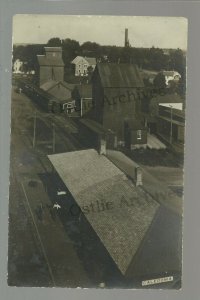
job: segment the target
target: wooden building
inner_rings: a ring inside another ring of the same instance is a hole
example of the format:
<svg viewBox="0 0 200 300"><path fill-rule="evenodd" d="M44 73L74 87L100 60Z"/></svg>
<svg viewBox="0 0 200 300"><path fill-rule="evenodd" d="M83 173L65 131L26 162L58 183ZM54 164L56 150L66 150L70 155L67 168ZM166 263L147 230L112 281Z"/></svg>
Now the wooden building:
<svg viewBox="0 0 200 300"><path fill-rule="evenodd" d="M142 78L138 69L134 64L101 63L96 66L92 79L92 90L94 105L94 119L105 127L104 128L112 130L116 135L118 140L118 144L125 145L124 126L125 120L131 120L140 119L141 103L140 94L144 87Z"/></svg>
<svg viewBox="0 0 200 300"><path fill-rule="evenodd" d="M37 55L38 62L39 66L38 70L39 84L40 86L46 82L49 81L55 81L60 82L58 81L63 81L64 77L64 63L62 59L62 48L60 47L45 47L45 55Z"/></svg>

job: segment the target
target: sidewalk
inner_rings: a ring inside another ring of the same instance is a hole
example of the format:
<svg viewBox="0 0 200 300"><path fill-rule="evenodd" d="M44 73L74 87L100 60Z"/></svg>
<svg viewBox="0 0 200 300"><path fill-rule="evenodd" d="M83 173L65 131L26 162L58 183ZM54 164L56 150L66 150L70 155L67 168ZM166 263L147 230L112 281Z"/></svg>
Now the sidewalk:
<svg viewBox="0 0 200 300"><path fill-rule="evenodd" d="M168 186L159 180L157 179L146 170L144 166L143 166L139 168L141 168L143 175L143 185L142 187L144 191L152 196L156 201L165 206L179 215L182 215L182 198L177 196ZM139 166L139 165L129 158L126 155L119 151L111 150L107 150L107 152L106 156L120 169L127 175L135 181L135 168Z"/></svg>

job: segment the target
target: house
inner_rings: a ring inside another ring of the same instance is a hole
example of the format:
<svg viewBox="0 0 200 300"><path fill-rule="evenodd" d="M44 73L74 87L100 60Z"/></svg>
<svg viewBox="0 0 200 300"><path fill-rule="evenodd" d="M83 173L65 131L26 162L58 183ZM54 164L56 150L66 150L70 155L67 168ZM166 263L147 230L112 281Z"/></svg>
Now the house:
<svg viewBox="0 0 200 300"><path fill-rule="evenodd" d="M161 72L165 77L165 81L167 86L168 86L170 81L173 81L177 82L181 79L181 75L176 71L163 71Z"/></svg>
<svg viewBox="0 0 200 300"><path fill-rule="evenodd" d="M37 55L37 58L39 66L38 70L39 84L41 86L48 81L55 81L59 82L64 80L64 63L62 59L62 48L60 47L45 47L45 55Z"/></svg>
<svg viewBox="0 0 200 300"><path fill-rule="evenodd" d="M71 63L75 65L75 76L88 76L88 68L91 67L91 71L93 71L95 69L96 63L96 58L91 57L87 57L77 56Z"/></svg>
<svg viewBox="0 0 200 300"><path fill-rule="evenodd" d="M74 199L72 206L78 205L78 211L84 215L90 225L93 229L99 240L104 246L117 267L123 275L125 275L132 261L142 244L160 206L153 198L147 195L143 189L137 187L133 180L128 178L123 171L114 164L106 155L106 147L103 140L98 151L92 149L49 155L47 155L55 170ZM134 166L131 173L135 174Z"/></svg>
<svg viewBox="0 0 200 300"><path fill-rule="evenodd" d="M130 120L140 119L141 103L140 94L144 87L143 81L140 73L138 69L135 65L131 64L102 63L96 65L96 67L92 77L92 81L94 109L94 119L108 129L112 130L116 135L118 140L118 144L123 146L125 145L124 126L125 121ZM131 144L135 142L131 140Z"/></svg>

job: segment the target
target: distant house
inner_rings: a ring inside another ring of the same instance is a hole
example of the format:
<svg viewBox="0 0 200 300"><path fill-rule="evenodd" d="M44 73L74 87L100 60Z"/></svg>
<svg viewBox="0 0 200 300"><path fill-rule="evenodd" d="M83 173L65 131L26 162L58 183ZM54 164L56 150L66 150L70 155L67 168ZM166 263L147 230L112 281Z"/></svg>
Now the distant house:
<svg viewBox="0 0 200 300"><path fill-rule="evenodd" d="M23 62L18 59L17 58L13 64L13 73L18 74L23 74L24 73L23 70Z"/></svg>
<svg viewBox="0 0 200 300"><path fill-rule="evenodd" d="M139 70L135 65L129 64L101 63L97 65L92 78L94 108L94 118L107 129L112 130L116 134L119 145L125 145L125 141L126 123L132 120L139 120L137 123L137 130L143 130L143 125L138 129L138 124L141 124L140 119L141 104L140 93L144 86ZM132 138L129 144L135 144L140 141L135 139L134 134L131 134ZM133 130L132 124L130 129Z"/></svg>
<svg viewBox="0 0 200 300"><path fill-rule="evenodd" d="M77 56L71 63L75 65L75 76L88 76L88 68L91 67L91 71L93 71L95 69L96 63L96 58L88 57Z"/></svg>
<svg viewBox="0 0 200 300"><path fill-rule="evenodd" d="M63 81L64 77L64 63L62 59L62 48L60 47L45 47L45 55L37 55L38 62L39 66L38 74L39 78L39 84L40 86L44 84L45 82L50 81L55 81L60 82L58 81Z"/></svg>
<svg viewBox="0 0 200 300"><path fill-rule="evenodd" d="M160 72L165 76L165 82L168 87L170 81L173 81L178 82L180 80L181 76L177 71L164 71Z"/></svg>

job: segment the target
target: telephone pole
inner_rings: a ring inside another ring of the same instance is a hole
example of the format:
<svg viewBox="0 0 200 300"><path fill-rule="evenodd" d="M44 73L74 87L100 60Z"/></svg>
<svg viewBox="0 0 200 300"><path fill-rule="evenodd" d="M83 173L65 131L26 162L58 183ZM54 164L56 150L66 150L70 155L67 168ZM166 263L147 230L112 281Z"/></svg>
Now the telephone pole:
<svg viewBox="0 0 200 300"><path fill-rule="evenodd" d="M172 105L168 105L170 106L170 144L172 144L172 137L173 131L172 133L173 128L172 125L173 127L172 121L172 117L173 119L172 114L172 107L173 109Z"/></svg>
<svg viewBox="0 0 200 300"><path fill-rule="evenodd" d="M34 117L33 132L33 146L32 144L33 148L35 148L36 138L36 110L34 113Z"/></svg>
<svg viewBox="0 0 200 300"><path fill-rule="evenodd" d="M53 153L55 153L55 125L53 122L52 126L53 124L53 142L52 140L53 148L52 146L53 150Z"/></svg>

